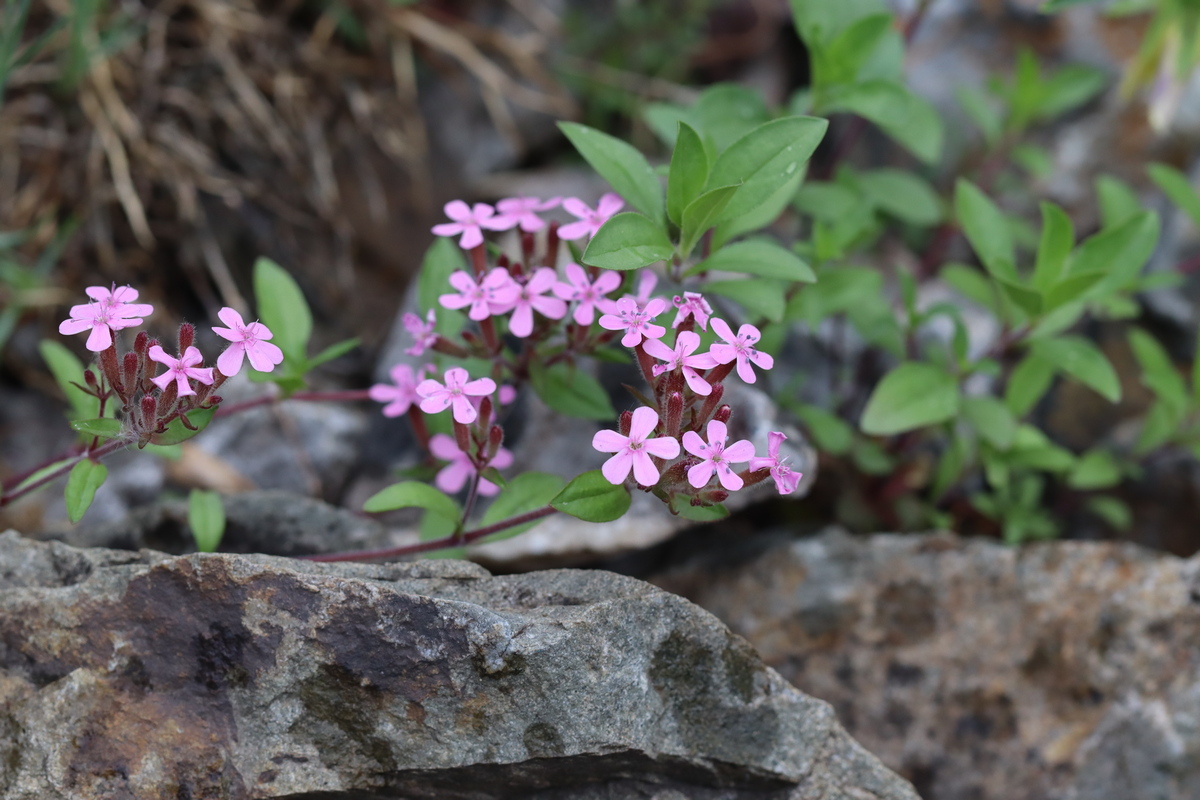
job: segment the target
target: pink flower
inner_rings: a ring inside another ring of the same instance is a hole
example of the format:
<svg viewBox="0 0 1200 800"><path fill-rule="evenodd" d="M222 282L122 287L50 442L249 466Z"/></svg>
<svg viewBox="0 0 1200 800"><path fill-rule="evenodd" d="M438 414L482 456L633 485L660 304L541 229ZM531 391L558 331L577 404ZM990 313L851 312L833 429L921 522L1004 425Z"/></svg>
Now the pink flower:
<svg viewBox="0 0 1200 800"><path fill-rule="evenodd" d="M725 340L725 344L718 343L711 345L710 352L719 364L726 364L736 359L738 376L745 382L751 384L756 382L756 376L750 365L753 364L765 370L773 368L773 357L754 348L753 344L757 343L761 337L759 330L752 325L743 324L735 337L727 324L721 318L713 318L711 322L714 331Z"/></svg>
<svg viewBox="0 0 1200 800"><path fill-rule="evenodd" d="M601 470L606 480L615 485L623 484L631 469L637 483L644 486L654 486L659 481L659 472L651 459L651 455L666 459L675 458L679 453L679 442L671 437L647 438L659 423L659 417L654 409L643 406L633 411L629 436L623 436L614 430L601 430L594 435L593 446L597 451L616 454L606 461Z"/></svg>
<svg viewBox="0 0 1200 800"><path fill-rule="evenodd" d="M177 381L177 395L188 396L196 394L189 384L189 378L210 386L213 382L212 368L198 368L203 361L202 353L195 347L190 345L179 359L171 358L161 346L155 345L149 349L148 356L152 360L165 365L168 369L165 373L153 378L152 382L163 391L172 380Z"/></svg>
<svg viewBox="0 0 1200 800"><path fill-rule="evenodd" d="M587 271L578 264L570 263L564 267L569 283L557 283L553 290L561 299L578 302L573 315L575 322L584 326L589 326L593 323L595 308L610 304L604 296L620 287L621 279L618 273L611 271L602 271L594 281L589 280Z"/></svg>
<svg viewBox="0 0 1200 800"><path fill-rule="evenodd" d="M769 457L755 457L749 460L749 470L756 471L763 469L770 469L770 473L780 494L787 495L795 491L802 476L802 473L792 471L786 457L782 458L779 455L780 444L788 438L781 432L769 432L768 437L768 449Z"/></svg>
<svg viewBox="0 0 1200 800"><path fill-rule="evenodd" d="M217 312L219 319L226 324L228 328L216 326L211 328L218 336L232 342L218 358L217 365L220 372L227 377L232 377L240 371L244 358L248 357L252 368L260 372L270 372L285 359L282 350L277 346L267 341L273 338L273 334L266 326L259 322L245 324L240 314L232 308L226 307Z"/></svg>
<svg viewBox="0 0 1200 800"><path fill-rule="evenodd" d="M496 220L504 222L507 229L518 225L522 231L531 232L537 231L544 227L546 223L536 213L540 211L545 211L556 207L561 203L561 198L555 197L545 201L535 197L513 197L499 200L496 206L498 213Z"/></svg>
<svg viewBox="0 0 1200 800"><path fill-rule="evenodd" d="M416 392L423 399L420 404L421 410L427 413L438 413L451 406L455 421L464 424L469 424L477 418L478 414L468 397L489 395L496 390L496 385L492 379L484 378L468 381L468 371L462 368L456 367L447 370L445 374L445 386L434 379L426 379L417 385Z"/></svg>
<svg viewBox="0 0 1200 800"><path fill-rule="evenodd" d="M516 336L523 338L529 336L533 329L533 311L536 310L545 317L552 319L561 319L567 313L567 304L557 297L547 296L557 285L557 274L553 269L546 267L537 268L522 284L516 284L517 292L512 305L513 312L509 324L510 331Z"/></svg>
<svg viewBox="0 0 1200 800"><path fill-rule="evenodd" d="M639 277L638 288L635 295L625 295L634 299L639 308L645 308L651 299L651 294L656 286L658 281L658 276L652 271L647 269L643 271Z"/></svg>
<svg viewBox="0 0 1200 800"><path fill-rule="evenodd" d="M709 369L718 365L716 361L709 353L691 355L701 346L700 336L690 331L682 331L677 335L674 350L657 339L647 339L643 346L646 353L667 363L653 366L652 373L657 376L680 368L688 385L697 394L706 396L711 394L712 388L696 371L696 369Z"/></svg>
<svg viewBox="0 0 1200 800"><path fill-rule="evenodd" d="M463 200L452 200L444 206L445 213L453 222L440 224L433 227L432 232L439 236L451 236L461 233L459 244L465 250L472 249L484 243L482 229L495 230L504 230L512 226L493 216L495 212L493 207L484 203L476 203L472 209Z"/></svg>
<svg viewBox="0 0 1200 800"><path fill-rule="evenodd" d="M563 240L574 240L586 236L592 236L613 216L624 207L624 200L616 193L607 193L601 197L595 210L577 198L567 198L562 201L562 207L580 220L563 226L558 231L559 238Z"/></svg>
<svg viewBox="0 0 1200 800"><path fill-rule="evenodd" d="M468 454L460 450L454 438L446 434L440 433L432 436L429 443L431 453L436 457L449 463L439 471L434 481L436 486L443 491L452 494L461 490L467 482L477 471ZM488 465L500 469L510 466L514 460L511 452L501 446ZM493 496L499 492L499 487L486 479L480 479L478 493L485 496Z"/></svg>
<svg viewBox="0 0 1200 800"><path fill-rule="evenodd" d="M695 431L686 431L683 436L683 447L690 453L703 460L688 470L688 481L694 488L702 488L707 485L714 471L717 472L720 483L726 490L736 491L744 485L744 480L732 470L730 464L746 462L755 457L753 444L747 440L741 440L726 448L727 428L725 424L717 420L710 420L707 427L708 441L707 445Z"/></svg>
<svg viewBox="0 0 1200 800"><path fill-rule="evenodd" d="M666 301L661 298L651 298L644 308L640 308L633 298L624 297L616 301L613 311L600 317L599 324L607 330L626 330L621 343L627 347L634 347L641 343L643 337L650 339L656 339L664 335L666 331L664 327L651 323L653 319L665 309Z"/></svg>
<svg viewBox="0 0 1200 800"><path fill-rule="evenodd" d="M109 348L113 342L112 333L121 329L142 324L144 318L153 312L152 305L135 303L139 293L128 286L114 287L110 290L99 286L87 287L85 292L94 302L72 306L70 310L70 318L60 323L59 334L72 335L91 329L85 348L93 352L101 352Z"/></svg>
<svg viewBox="0 0 1200 800"><path fill-rule="evenodd" d="M451 274L449 281L452 286L459 290L458 294L449 293L439 296L439 302L443 307L456 310L470 305L469 318L478 321L495 314L503 313L511 308L519 290L508 271L497 266L491 270L478 284L467 272L460 270Z"/></svg>
<svg viewBox="0 0 1200 800"><path fill-rule="evenodd" d="M368 389L369 397L374 401L387 404L382 410L383 415L389 417L397 417L407 412L411 405L421 400L415 389L423 378L425 369L421 368L415 371L409 364L397 364L391 368L390 374L393 384L375 384Z"/></svg>
<svg viewBox="0 0 1200 800"><path fill-rule="evenodd" d="M436 315L434 309L429 309L424 322L417 315L410 313L405 313L402 318L402 322L407 331L414 339L414 344L404 350L406 354L416 357L421 355L436 343L438 336L435 331L436 321Z"/></svg>
<svg viewBox="0 0 1200 800"><path fill-rule="evenodd" d="M512 385L500 385L497 396L499 401L502 406L508 405L515 401L517 397L517 390Z"/></svg>
<svg viewBox="0 0 1200 800"><path fill-rule="evenodd" d="M700 293L690 292L685 292L683 297L675 296L673 302L678 311L671 327L678 328L690 314L703 330L707 330L707 325L713 310L709 303L704 299Z"/></svg>

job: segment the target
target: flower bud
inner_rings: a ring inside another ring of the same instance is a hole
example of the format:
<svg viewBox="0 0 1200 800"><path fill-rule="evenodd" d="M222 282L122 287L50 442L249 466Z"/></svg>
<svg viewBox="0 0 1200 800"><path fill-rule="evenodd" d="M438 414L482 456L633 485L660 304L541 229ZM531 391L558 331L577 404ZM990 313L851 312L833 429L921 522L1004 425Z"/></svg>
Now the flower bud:
<svg viewBox="0 0 1200 800"><path fill-rule="evenodd" d="M535 241L535 237L532 232L522 231L520 236L523 259L526 264L530 264L532 269L534 253Z"/></svg>
<svg viewBox="0 0 1200 800"><path fill-rule="evenodd" d="M157 398L153 395L145 395L141 398L140 405L140 410L143 430L152 431L156 429L157 425Z"/></svg>
<svg viewBox="0 0 1200 800"><path fill-rule="evenodd" d="M488 459L489 461L495 457L503 442L504 436L503 429L497 425L492 425L489 430L487 452Z"/></svg>
<svg viewBox="0 0 1200 800"><path fill-rule="evenodd" d="M454 419L453 426L454 435L456 443L461 451L473 456L470 438L470 433L466 425Z"/></svg>
<svg viewBox="0 0 1200 800"><path fill-rule="evenodd" d="M130 388L131 394L136 392L139 378L138 372L139 362L139 358L137 352L128 352L123 357L123 381L125 385Z"/></svg>
<svg viewBox="0 0 1200 800"><path fill-rule="evenodd" d="M136 334L133 350L140 355L145 355L150 346L150 336L144 331L140 331Z"/></svg>
<svg viewBox="0 0 1200 800"><path fill-rule="evenodd" d="M632 420L632 411L626 410L620 414L618 426L620 434L627 437L630 435L630 432Z"/></svg>
<svg viewBox="0 0 1200 800"><path fill-rule="evenodd" d="M729 496L729 492L723 489L712 489L701 493L698 497L693 497L691 502L693 506L708 505L724 502Z"/></svg>
<svg viewBox="0 0 1200 800"><path fill-rule="evenodd" d="M557 264L557 252L559 248L559 238L558 234L559 224L556 220L549 223L547 235L547 249L546 256L543 260L546 265L554 269Z"/></svg>
<svg viewBox="0 0 1200 800"><path fill-rule="evenodd" d="M182 354L190 347L194 344L195 336L195 330L193 325L185 322L179 326L178 335L178 353Z"/></svg>
<svg viewBox="0 0 1200 800"><path fill-rule="evenodd" d="M732 410L728 404L719 407L716 411L713 417L714 419L723 423L727 423L732 415Z"/></svg>
<svg viewBox="0 0 1200 800"><path fill-rule="evenodd" d="M666 425L666 429L667 435L675 438L679 437L681 428L683 409L683 401L682 394L677 391L670 394L667 400Z"/></svg>
<svg viewBox="0 0 1200 800"><path fill-rule="evenodd" d="M480 403L478 414L479 424L481 428L489 424L493 417L493 404L490 396L484 396Z"/></svg>

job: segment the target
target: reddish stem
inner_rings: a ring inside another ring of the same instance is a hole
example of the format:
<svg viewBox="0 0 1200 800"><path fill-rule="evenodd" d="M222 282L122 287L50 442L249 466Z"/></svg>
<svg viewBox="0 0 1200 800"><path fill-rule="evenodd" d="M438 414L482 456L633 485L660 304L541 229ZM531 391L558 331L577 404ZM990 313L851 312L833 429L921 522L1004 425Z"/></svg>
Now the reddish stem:
<svg viewBox="0 0 1200 800"><path fill-rule="evenodd" d="M384 549L304 556L300 559L321 562L334 562L357 561L399 557L455 547L471 543L487 536L510 528L546 517L557 511L551 505L467 532L425 542L420 542L409 545Z"/></svg>
<svg viewBox="0 0 1200 800"><path fill-rule="evenodd" d="M65 462L61 467L53 470L35 481L22 485L17 485L13 490L0 493L0 507L4 506L69 472L80 461L86 458L93 460L97 460L127 446L130 442L122 439L115 439L107 442L99 447L78 455Z"/></svg>

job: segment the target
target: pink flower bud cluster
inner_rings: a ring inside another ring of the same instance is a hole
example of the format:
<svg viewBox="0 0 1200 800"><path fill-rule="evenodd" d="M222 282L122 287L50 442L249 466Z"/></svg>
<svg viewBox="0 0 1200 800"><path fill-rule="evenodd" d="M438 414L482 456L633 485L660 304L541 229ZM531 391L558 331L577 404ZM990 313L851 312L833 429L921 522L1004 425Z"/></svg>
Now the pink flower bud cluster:
<svg viewBox="0 0 1200 800"><path fill-rule="evenodd" d="M199 408L213 408L222 398L212 393L227 378L237 374L247 358L257 371L269 372L284 359L281 349L270 342L273 333L259 321L248 323L233 308L223 308L217 315L227 327L213 326L212 331L230 343L217 359L217 368L203 367L204 357L194 344L195 330L186 322L178 330L178 356L173 356L144 332L138 333L132 350L122 355L118 352L115 332L141 324L154 311L150 304L137 303L139 292L129 286L105 288L95 285L84 290L92 302L71 307L69 318L59 325L60 334L69 335L90 331L85 347L97 355L100 378L90 369L84 372L88 391L101 401L101 415L110 399L119 400L126 424L142 447L178 417L189 426L185 412ZM155 376L152 362L163 365L167 370Z"/></svg>

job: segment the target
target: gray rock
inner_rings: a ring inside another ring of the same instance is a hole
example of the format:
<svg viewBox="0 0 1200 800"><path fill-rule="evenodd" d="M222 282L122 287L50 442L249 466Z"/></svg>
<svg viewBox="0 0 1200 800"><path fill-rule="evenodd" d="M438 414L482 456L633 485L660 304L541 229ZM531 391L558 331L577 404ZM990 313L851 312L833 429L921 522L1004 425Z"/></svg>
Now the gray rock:
<svg viewBox="0 0 1200 800"><path fill-rule="evenodd" d="M799 693L761 663L749 646L695 606L638 581L606 573L570 571L495 577L470 562L438 561L380 565L326 565L261 556L159 554L73 549L58 543L35 543L10 532L0 536L0 796L14 800L117 797L572 798L643 797L916 800L914 792L845 734L828 705Z"/></svg>
<svg viewBox="0 0 1200 800"><path fill-rule="evenodd" d="M276 490L247 492L222 497L227 526L219 549L224 552L293 556L394 547L411 541L407 532L393 533L374 519L311 498ZM195 545L187 520L187 500L173 500L141 508L118 522L86 523L56 538L75 547L100 547L133 550L147 548L175 554L194 552Z"/></svg>
<svg viewBox="0 0 1200 800"><path fill-rule="evenodd" d="M1121 543L1056 542L1016 548L942 535L853 537L832 532L776 547L739 564L715 563L682 568L654 581L699 603L752 643L767 662L804 691L831 702L850 732L891 767L913 781L925 800L1195 800L1200 791L1200 555L1186 560Z"/></svg>

